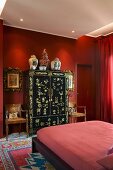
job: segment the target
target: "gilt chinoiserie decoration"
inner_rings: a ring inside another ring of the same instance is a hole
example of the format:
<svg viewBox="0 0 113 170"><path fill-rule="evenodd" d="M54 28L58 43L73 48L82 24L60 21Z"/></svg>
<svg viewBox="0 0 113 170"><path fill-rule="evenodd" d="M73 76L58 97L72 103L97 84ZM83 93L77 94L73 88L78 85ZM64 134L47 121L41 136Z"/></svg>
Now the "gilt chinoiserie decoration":
<svg viewBox="0 0 113 170"><path fill-rule="evenodd" d="M21 70L17 68L13 68L9 67L9 68L4 69L4 90L7 91L21 91L22 89L22 71Z"/></svg>
<svg viewBox="0 0 113 170"><path fill-rule="evenodd" d="M25 79L26 77L25 83L26 81L26 94L23 96L26 96L26 104L29 110L29 125L30 133L36 133L37 129L43 128L43 127L61 124L64 124L68 122L67 117L67 98L66 87L65 83L66 83L65 73L61 72L49 71L28 71L26 74Z"/></svg>

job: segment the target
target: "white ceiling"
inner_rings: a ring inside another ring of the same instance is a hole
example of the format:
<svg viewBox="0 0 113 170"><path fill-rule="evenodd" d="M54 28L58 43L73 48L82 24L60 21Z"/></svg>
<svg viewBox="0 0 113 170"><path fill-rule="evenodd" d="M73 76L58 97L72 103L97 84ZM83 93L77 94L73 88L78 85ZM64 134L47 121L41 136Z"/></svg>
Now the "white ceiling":
<svg viewBox="0 0 113 170"><path fill-rule="evenodd" d="M67 37L73 38L77 38L87 34L91 36L95 36L107 34L111 32L113 32L113 0L7 0L7 1L3 10L1 17L4 21L4 24L8 25L37 31ZM19 18L23 18L24 22L20 22ZM108 25L108 23L110 27L104 29L104 26ZM99 29L99 33L98 31L94 32L92 32L96 30ZM72 33L72 30L75 30L75 33Z"/></svg>

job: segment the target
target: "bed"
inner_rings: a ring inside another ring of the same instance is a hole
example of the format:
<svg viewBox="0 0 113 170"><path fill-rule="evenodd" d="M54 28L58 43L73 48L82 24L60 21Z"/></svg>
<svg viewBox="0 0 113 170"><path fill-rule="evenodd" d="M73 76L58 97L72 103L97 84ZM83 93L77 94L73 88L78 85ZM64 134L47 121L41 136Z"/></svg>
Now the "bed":
<svg viewBox="0 0 113 170"><path fill-rule="evenodd" d="M44 128L37 131L37 137L32 138L32 151L35 152L39 152L43 155L44 155L46 159L52 163L55 168L55 169L62 170L73 170L71 169L78 170L105 170L105 168L98 163L98 160L106 156L110 147L113 146L113 124L101 121L88 121L86 122L72 123L70 124L54 126Z"/></svg>

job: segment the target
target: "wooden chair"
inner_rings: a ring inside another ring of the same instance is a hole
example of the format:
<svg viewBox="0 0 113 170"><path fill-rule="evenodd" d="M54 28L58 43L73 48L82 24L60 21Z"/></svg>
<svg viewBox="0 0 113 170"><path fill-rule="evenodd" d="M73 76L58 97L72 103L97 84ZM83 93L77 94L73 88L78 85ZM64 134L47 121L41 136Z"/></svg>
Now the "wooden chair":
<svg viewBox="0 0 113 170"><path fill-rule="evenodd" d="M21 105L22 104L8 104L6 105L5 106L5 111L6 117L5 121L6 127L6 140L8 140L9 126L9 125L14 124L20 124L20 130L21 128L21 124L25 123L26 125L26 129L27 135L28 137L28 111L26 110L22 110Z"/></svg>
<svg viewBox="0 0 113 170"><path fill-rule="evenodd" d="M82 117L84 117L84 121L86 121L86 106L77 106L76 104L70 103L72 104L69 104L68 112L70 119L70 123L72 123L77 122L77 118Z"/></svg>

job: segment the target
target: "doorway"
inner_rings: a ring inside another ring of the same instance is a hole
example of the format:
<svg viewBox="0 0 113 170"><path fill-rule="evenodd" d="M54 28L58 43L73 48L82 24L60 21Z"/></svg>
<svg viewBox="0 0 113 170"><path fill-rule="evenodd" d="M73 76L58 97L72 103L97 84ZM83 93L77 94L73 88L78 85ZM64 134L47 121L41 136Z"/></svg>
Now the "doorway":
<svg viewBox="0 0 113 170"><path fill-rule="evenodd" d="M93 74L92 65L77 64L77 105L84 106L84 105L86 106L87 116L87 120L93 120L95 118L94 105L94 90L95 92L94 85Z"/></svg>

